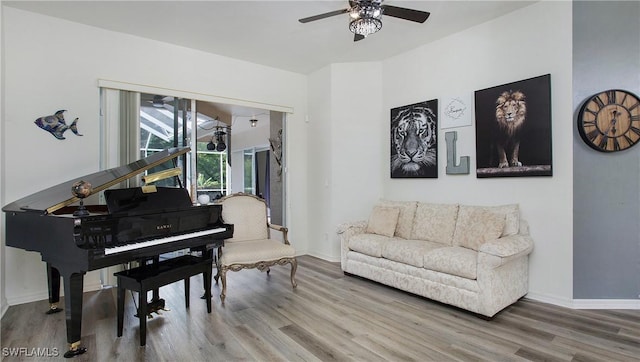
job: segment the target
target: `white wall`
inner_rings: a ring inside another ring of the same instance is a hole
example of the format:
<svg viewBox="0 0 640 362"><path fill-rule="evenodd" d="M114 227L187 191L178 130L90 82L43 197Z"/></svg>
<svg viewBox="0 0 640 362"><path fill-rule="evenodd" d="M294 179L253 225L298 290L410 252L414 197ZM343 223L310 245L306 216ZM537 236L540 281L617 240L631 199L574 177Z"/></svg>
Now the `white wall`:
<svg viewBox="0 0 640 362"><path fill-rule="evenodd" d="M530 297L558 304L567 304L572 292L572 161L571 2L547 2L539 3L379 63L333 64L306 77L210 54L58 20L4 7L4 92L2 146L12 150L12 158L4 157L2 186L6 192L5 203L67 179L97 170L99 155L98 93L96 79L104 78L294 107L295 113L288 116L287 156L288 214L292 240L299 251L338 261L340 255L334 230L339 222L367 218L371 207L379 197L428 201L485 204L520 203L523 216L529 221L536 246L531 258ZM458 128L458 156L471 155L471 175L445 175L446 153L443 130L439 132L439 179L389 179L389 108L466 92L551 73L552 97L553 177L475 179L475 127ZM10 301L46 298L44 268L37 255L7 247L3 275L13 275L5 289ZM80 117L79 129L86 136L76 137L68 132L66 141L59 141L32 125L34 119L63 107L69 110L68 117ZM267 87L277 80L281 87ZM173 74L167 69L181 69Z"/></svg>
<svg viewBox="0 0 640 362"><path fill-rule="evenodd" d="M332 137L333 119L331 94L332 90L332 66L328 66L313 73L309 76L308 87L308 94L309 104L307 122L308 133L310 134L307 155L309 167L308 187L310 208L309 213L310 220L308 234L310 241L310 254L326 259L336 260L336 255L330 252L329 237L332 226L330 222L331 193L329 189L333 172L331 160L332 151L331 147Z"/></svg>
<svg viewBox="0 0 640 362"><path fill-rule="evenodd" d="M381 130L378 126L382 115L381 101L382 99L381 66L379 62L363 63L333 64L311 74L309 78L309 165L309 179L310 201L313 206L310 210L309 236L312 243L310 254L338 262L340 253L339 242L336 232L336 225L347 220L352 220L368 213L371 203L378 199L382 193L378 160L382 157L383 151L378 142L381 136Z"/></svg>
<svg viewBox="0 0 640 362"><path fill-rule="evenodd" d="M269 142L270 130L268 122L258 122L257 126L240 132L234 132L232 127L232 142L231 144L232 152L256 147L269 147ZM243 118L242 121L246 121ZM240 120L236 120L238 123Z"/></svg>
<svg viewBox="0 0 640 362"><path fill-rule="evenodd" d="M314 224L309 233L313 243L310 250L320 254L327 252L332 260L340 257L334 237L328 247L322 233L334 235L337 224L354 219L366 219L372 206L379 197L392 199L491 205L510 203L519 203L523 217L529 221L536 246L531 258L530 297L559 304L569 304L572 296L572 167L571 18L571 2L541 2L489 22L383 61L381 81L373 77L378 66L368 63L330 66L309 76L310 133L313 137L310 154L309 190L317 210L310 211ZM389 179L389 109L449 95L471 94L476 90L551 73L553 168L553 177L533 177L477 179L475 175L475 126L439 131L439 179ZM471 156L471 175L446 175L446 146L443 134L450 130L458 131L457 156ZM370 84L366 83L370 76L375 80Z"/></svg>
<svg viewBox="0 0 640 362"><path fill-rule="evenodd" d="M493 86L551 73L553 177L528 177L477 179L475 175L475 126L439 131L439 179L408 180L384 179L384 193L386 197L396 199L414 199L432 202L454 202L485 205L519 203L522 215L529 223L536 248L530 258L530 297L551 301L560 304L568 304L572 296L572 146L573 142L571 36L571 2L540 2L497 19L385 61L384 66L384 106L390 108L436 98L444 95L463 94ZM459 156L467 155L471 157L471 175L446 175L446 145L443 132L451 130L458 131L457 152ZM388 155L383 161L381 167L387 167L389 160Z"/></svg>
<svg viewBox="0 0 640 362"><path fill-rule="evenodd" d="M305 153L295 150L306 150L306 131L304 121L306 113L306 76L118 33L5 7L3 13L5 66L3 73L5 106L3 121L2 146L11 150L11 158L4 158L3 169L6 177L1 180L6 193L4 201L9 202L63 181L96 171L99 166L100 154L99 93L97 79L106 79L290 107L296 111L287 117L288 123L289 190L291 236L301 254L306 251L307 199L307 166ZM12 276L4 287L10 304L46 298L45 268L38 254L7 247L3 274ZM79 116L78 128L84 136L78 137L68 132L63 142L34 126L33 122L37 117L51 114L60 109L67 109L67 121ZM87 284L96 286L97 276L93 273L85 279ZM282 86L275 88L270 85L276 83Z"/></svg>

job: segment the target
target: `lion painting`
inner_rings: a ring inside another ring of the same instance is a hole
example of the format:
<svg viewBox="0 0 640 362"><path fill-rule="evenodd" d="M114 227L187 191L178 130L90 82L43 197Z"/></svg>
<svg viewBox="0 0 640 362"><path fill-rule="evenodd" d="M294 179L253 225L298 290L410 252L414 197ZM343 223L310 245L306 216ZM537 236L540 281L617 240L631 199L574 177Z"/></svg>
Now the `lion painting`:
<svg viewBox="0 0 640 362"><path fill-rule="evenodd" d="M497 133L495 138L498 155L498 168L513 167L523 166L519 159L520 137L521 131L525 122L526 114L526 105L525 96L521 91L509 91L502 92L496 101L496 111Z"/></svg>
<svg viewBox="0 0 640 362"><path fill-rule="evenodd" d="M415 104L399 111L392 121L391 137L392 147L391 168L392 177L426 177L430 170L434 169L437 163L436 144L437 129L435 113L430 108L420 104Z"/></svg>

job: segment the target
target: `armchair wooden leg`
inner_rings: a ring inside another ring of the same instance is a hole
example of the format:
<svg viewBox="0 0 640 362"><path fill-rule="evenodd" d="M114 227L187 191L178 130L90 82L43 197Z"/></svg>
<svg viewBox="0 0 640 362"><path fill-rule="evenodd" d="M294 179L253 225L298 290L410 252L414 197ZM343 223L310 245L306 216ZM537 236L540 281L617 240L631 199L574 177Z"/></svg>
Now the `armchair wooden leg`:
<svg viewBox="0 0 640 362"><path fill-rule="evenodd" d="M219 280L222 267L220 263L220 259L222 250L221 246L218 250L217 257L215 258L216 268L216 273L214 277L214 279L217 286L218 284L218 280Z"/></svg>
<svg viewBox="0 0 640 362"><path fill-rule="evenodd" d="M291 283L293 288L297 288L297 284L295 280L295 275L297 268L297 261L295 258L291 260Z"/></svg>
<svg viewBox="0 0 640 362"><path fill-rule="evenodd" d="M223 266L223 268L219 269L219 277L221 278L222 286L222 290L220 295L221 301L221 302L223 305L225 300L226 294L226 289L227 285L226 280L226 270ZM217 281L217 276L216 279Z"/></svg>

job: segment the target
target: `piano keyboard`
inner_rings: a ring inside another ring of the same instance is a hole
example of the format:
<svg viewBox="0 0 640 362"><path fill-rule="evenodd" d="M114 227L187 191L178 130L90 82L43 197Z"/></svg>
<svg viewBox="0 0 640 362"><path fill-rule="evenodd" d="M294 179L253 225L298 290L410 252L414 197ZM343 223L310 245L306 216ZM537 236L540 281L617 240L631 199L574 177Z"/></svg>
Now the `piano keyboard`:
<svg viewBox="0 0 640 362"><path fill-rule="evenodd" d="M227 229L224 228L217 228L190 233L156 239L109 248L105 248L104 255L110 255L132 250L141 249L146 247L158 245L172 242L182 240L204 236L223 232Z"/></svg>

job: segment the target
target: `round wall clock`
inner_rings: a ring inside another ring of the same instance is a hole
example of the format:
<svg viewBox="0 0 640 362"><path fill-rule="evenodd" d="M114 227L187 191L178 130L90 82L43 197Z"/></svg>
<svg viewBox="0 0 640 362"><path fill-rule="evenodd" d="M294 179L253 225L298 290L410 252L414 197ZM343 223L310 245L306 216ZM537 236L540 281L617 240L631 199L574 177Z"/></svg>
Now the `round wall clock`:
<svg viewBox="0 0 640 362"><path fill-rule="evenodd" d="M580 135L586 144L597 151L607 152L621 151L631 147L640 141L640 99L629 91L613 89L601 92L587 99L579 111L577 123Z"/></svg>

